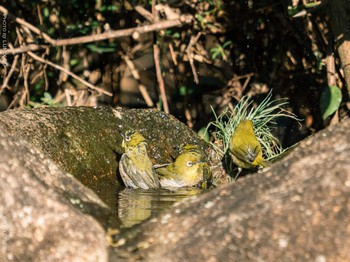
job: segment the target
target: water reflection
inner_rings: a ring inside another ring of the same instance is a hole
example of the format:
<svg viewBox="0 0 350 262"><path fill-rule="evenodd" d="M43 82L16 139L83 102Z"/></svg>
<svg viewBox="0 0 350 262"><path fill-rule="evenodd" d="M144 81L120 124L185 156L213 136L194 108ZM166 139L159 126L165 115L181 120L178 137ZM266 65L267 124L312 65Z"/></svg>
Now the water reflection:
<svg viewBox="0 0 350 262"><path fill-rule="evenodd" d="M205 191L194 187L184 188L180 188L175 191L171 191L166 189L150 189L146 190L142 189L130 189L118 187L114 184L106 183L97 183L91 187L104 202L111 208L117 219L121 220L122 224L121 226L126 228L131 227L142 222L147 219L157 216L163 211L171 207L175 203L187 197L200 194Z"/></svg>
<svg viewBox="0 0 350 262"><path fill-rule="evenodd" d="M195 188L182 188L175 191L172 191L164 189L150 189L146 190L140 189L124 189L120 190L117 194L117 208L116 212L122 223L122 227L131 227L142 222L147 219L157 216L161 212L166 209L170 207L175 203L187 197L200 194L202 190Z"/></svg>

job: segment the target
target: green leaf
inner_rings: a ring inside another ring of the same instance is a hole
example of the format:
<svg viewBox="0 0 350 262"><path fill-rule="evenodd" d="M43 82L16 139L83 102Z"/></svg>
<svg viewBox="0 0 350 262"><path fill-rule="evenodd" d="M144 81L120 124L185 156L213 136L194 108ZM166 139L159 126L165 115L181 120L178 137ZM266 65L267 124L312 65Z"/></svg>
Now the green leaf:
<svg viewBox="0 0 350 262"><path fill-rule="evenodd" d="M76 30L77 29L77 25L73 24L70 24L66 26L66 30L71 31Z"/></svg>
<svg viewBox="0 0 350 262"><path fill-rule="evenodd" d="M80 59L79 59L74 58L70 60L70 66L74 67L75 66L80 62Z"/></svg>
<svg viewBox="0 0 350 262"><path fill-rule="evenodd" d="M196 14L195 17L199 22L202 22L204 18L202 15L198 14Z"/></svg>
<svg viewBox="0 0 350 262"><path fill-rule="evenodd" d="M182 86L179 87L179 95L182 96L189 95L193 95L195 91L193 87L187 86L182 85Z"/></svg>
<svg viewBox="0 0 350 262"><path fill-rule="evenodd" d="M305 3L304 6L306 8L312 8L316 7L320 5L320 2L316 3Z"/></svg>
<svg viewBox="0 0 350 262"><path fill-rule="evenodd" d="M186 86L181 85L179 89L179 92L180 96L185 96L186 94L186 88L187 90Z"/></svg>
<svg viewBox="0 0 350 262"><path fill-rule="evenodd" d="M52 100L52 97L50 93L46 92L44 92L44 98L41 100L46 99L47 101Z"/></svg>
<svg viewBox="0 0 350 262"><path fill-rule="evenodd" d="M103 53L113 52L116 51L116 46L111 45L109 46L105 46L92 44L88 44L90 45L87 45L87 48L91 50L92 52Z"/></svg>
<svg viewBox="0 0 350 262"><path fill-rule="evenodd" d="M224 49L233 43L231 42L233 41L227 41L223 44L222 48L223 46L223 50Z"/></svg>
<svg viewBox="0 0 350 262"><path fill-rule="evenodd" d="M334 113L334 112L338 110L339 107L342 100L342 94L340 89L336 86L328 86L323 92L321 95L320 103L320 107L323 120L324 120Z"/></svg>
<svg viewBox="0 0 350 262"><path fill-rule="evenodd" d="M202 127L197 133L199 137L206 141L208 144L210 141L210 139L208 131L206 127Z"/></svg>
<svg viewBox="0 0 350 262"><path fill-rule="evenodd" d="M111 11L118 11L119 9L119 7L115 5L102 5L100 9L101 12L109 11L113 12Z"/></svg>
<svg viewBox="0 0 350 262"><path fill-rule="evenodd" d="M179 32L175 32L172 36L174 38L179 39L180 37L180 33Z"/></svg>
<svg viewBox="0 0 350 262"><path fill-rule="evenodd" d="M92 22L91 20L90 26L91 28L95 28L100 26L100 23L98 21L94 20Z"/></svg>
<svg viewBox="0 0 350 262"><path fill-rule="evenodd" d="M43 13L44 17L49 17L50 13L49 9L46 7L43 9Z"/></svg>
<svg viewBox="0 0 350 262"><path fill-rule="evenodd" d="M302 9L298 6L288 6L287 11L288 15L291 17L302 11Z"/></svg>

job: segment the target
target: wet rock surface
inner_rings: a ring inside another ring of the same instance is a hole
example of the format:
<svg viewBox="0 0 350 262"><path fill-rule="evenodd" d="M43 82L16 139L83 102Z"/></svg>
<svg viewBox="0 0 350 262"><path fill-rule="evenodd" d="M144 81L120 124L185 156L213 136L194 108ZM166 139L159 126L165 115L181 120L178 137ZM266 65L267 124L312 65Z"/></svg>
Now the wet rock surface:
<svg viewBox="0 0 350 262"><path fill-rule="evenodd" d="M177 205L160 217L142 225L139 235L126 241L124 248L134 252L135 256L140 257L147 261L225 261L304 261L349 261L350 231L350 161L350 121L346 120L340 124L323 131L304 141L284 159L262 173L243 177L233 184L217 188L209 193Z"/></svg>
<svg viewBox="0 0 350 262"><path fill-rule="evenodd" d="M201 143L194 133L172 118L160 112L85 108L43 109L38 111L39 116L31 116L32 112L19 111L6 116L0 113L0 179L0 200L4 204L0 205L2 244L0 257L16 261L48 261L52 260L77 261L137 260L154 261L278 261L349 261L350 217L350 121L346 120L303 141L286 157L261 173L241 177L236 183L221 186L208 193L184 201L157 217L129 231L115 231L112 236L105 232L112 228L118 229L118 221L114 221L109 209L93 192L61 169L68 170L64 157L70 153L75 155L84 171L93 166L80 157L86 152L93 157L95 151L81 143L78 130L67 143L81 149L75 152L69 145L66 149L64 139L57 145L50 141L50 136L59 140L60 134L69 132L73 129L80 130L85 121L94 121L94 117L99 116L102 120L100 129L92 130L96 147L114 145L106 151L114 162L108 165L109 170L114 170L119 152L120 135L116 133L132 128L145 128L144 135L151 141L150 152L153 161L164 161L177 152L171 143ZM79 115L84 114L90 111L90 117L57 129L50 119L50 115L63 125L67 119L65 114ZM167 125L173 131L165 134L162 128ZM90 132L85 132L83 137L89 139ZM51 146L56 146L57 153L52 152ZM109 138L101 140L110 130ZM110 238L111 242L106 241L106 233ZM107 120L105 113L114 121ZM52 125L49 133L46 128ZM73 168L74 173L80 171ZM118 130L112 130L116 125Z"/></svg>
<svg viewBox="0 0 350 262"><path fill-rule="evenodd" d="M6 260L25 261L48 261L52 260L75 261L104 261L109 257L131 257L128 251L108 249L108 233L111 228L118 233L119 223L115 214L89 189L76 180L76 178L93 189L96 185L103 191L104 187L118 187L117 172L118 157L123 153L120 147L121 133L131 129L142 129L150 144L150 155L154 162L172 158L164 150L176 156L178 149L170 143L183 143L187 141L207 147L191 130L174 118L161 112L149 110L131 110L104 108L73 107L71 108L43 108L32 110L12 110L0 113L0 149L2 156L0 163L1 179L2 178L0 200L5 204L0 207L3 247L1 256ZM168 133L172 138L162 141L168 136L164 136L164 126L169 127Z"/></svg>

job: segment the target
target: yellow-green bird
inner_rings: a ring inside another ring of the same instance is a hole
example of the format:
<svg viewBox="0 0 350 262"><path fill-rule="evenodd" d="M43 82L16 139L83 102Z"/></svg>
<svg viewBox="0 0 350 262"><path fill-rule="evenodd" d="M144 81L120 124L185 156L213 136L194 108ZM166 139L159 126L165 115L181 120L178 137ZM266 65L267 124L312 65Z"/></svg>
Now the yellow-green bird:
<svg viewBox="0 0 350 262"><path fill-rule="evenodd" d="M132 131L127 131L123 137L122 146L125 150L125 152L122 156L119 163L119 171L122 179L126 187L133 188L140 188L144 189L155 188L159 188L160 184L154 168L152 163L147 153L147 144L146 140L142 134L138 132Z"/></svg>
<svg viewBox="0 0 350 262"><path fill-rule="evenodd" d="M207 188L211 182L211 174L210 169L204 158L204 154L197 146L187 144L182 149L182 153L177 157L173 163L167 166L156 169L156 171L159 176L160 183L162 187L167 188L176 188L188 186L198 186L202 188Z"/></svg>
<svg viewBox="0 0 350 262"><path fill-rule="evenodd" d="M253 124L252 120L242 120L237 126L233 134L230 139L229 149L230 155L234 163L240 168L248 169L260 166L263 167L267 167L269 164L269 162L263 158L261 146L257 138L254 133Z"/></svg>

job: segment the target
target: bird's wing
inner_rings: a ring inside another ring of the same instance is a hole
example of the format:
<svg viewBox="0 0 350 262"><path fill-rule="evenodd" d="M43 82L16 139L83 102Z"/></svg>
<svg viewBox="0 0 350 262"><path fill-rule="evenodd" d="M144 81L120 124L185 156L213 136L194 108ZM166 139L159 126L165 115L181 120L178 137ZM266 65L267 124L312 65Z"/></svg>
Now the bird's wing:
<svg viewBox="0 0 350 262"><path fill-rule="evenodd" d="M159 179L160 183L162 187L162 188L166 188L171 190L177 188L182 187L187 185L180 179L179 178L175 171L174 166L174 164L172 163L166 167L160 168L155 171L157 172Z"/></svg>
<svg viewBox="0 0 350 262"><path fill-rule="evenodd" d="M159 188L159 182L156 176L154 169L151 167L149 170L144 168L138 168L136 164L125 154L124 154L120 160L120 173L123 180L123 181L127 187L136 188L148 189L151 188Z"/></svg>
<svg viewBox="0 0 350 262"><path fill-rule="evenodd" d="M170 178L168 179L172 178L173 179L175 175L174 176L175 172L173 168L173 164L171 164L166 167L164 167L156 169L157 174L158 174L160 179L165 178Z"/></svg>
<svg viewBox="0 0 350 262"><path fill-rule="evenodd" d="M255 147L247 146L247 150L246 161L251 162L251 163L255 160L259 153L259 147L257 144Z"/></svg>
<svg viewBox="0 0 350 262"><path fill-rule="evenodd" d="M244 149L239 147L240 148L235 148L232 150L234 155L240 160L245 161L247 161L247 154Z"/></svg>
<svg viewBox="0 0 350 262"><path fill-rule="evenodd" d="M130 167L129 162L130 164L130 159L128 158L126 154L123 154L119 162L119 172L122 179L126 187L133 188L138 188L138 187L133 178L132 171L128 169L124 168L127 166Z"/></svg>

